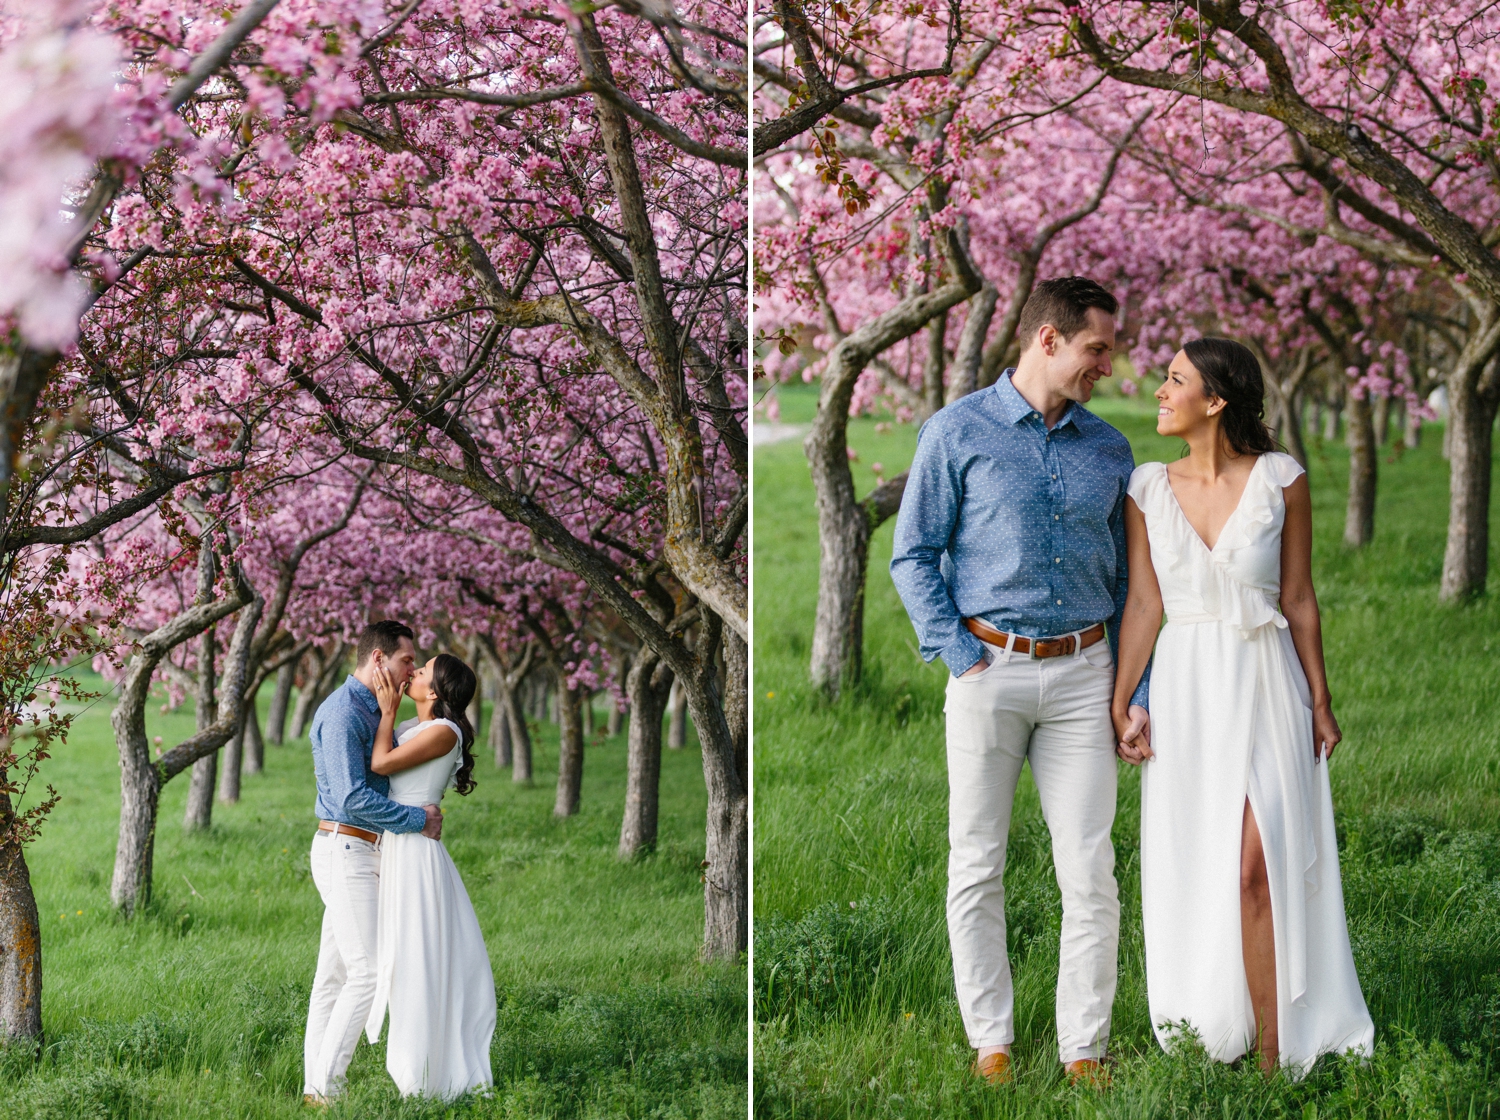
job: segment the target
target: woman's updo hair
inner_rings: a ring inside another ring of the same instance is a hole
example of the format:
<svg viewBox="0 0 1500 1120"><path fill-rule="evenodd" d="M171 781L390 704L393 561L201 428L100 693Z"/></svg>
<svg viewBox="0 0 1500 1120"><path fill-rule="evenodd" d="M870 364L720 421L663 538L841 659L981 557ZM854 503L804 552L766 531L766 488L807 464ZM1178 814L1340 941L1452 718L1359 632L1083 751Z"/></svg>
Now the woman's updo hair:
<svg viewBox="0 0 1500 1120"><path fill-rule="evenodd" d="M1202 378L1206 396L1217 396L1226 402L1219 415L1220 430L1235 454L1264 453L1278 450L1278 445L1264 421L1264 386L1260 364L1254 353L1242 344L1225 338L1207 337L1185 343L1182 349Z"/></svg>
<svg viewBox="0 0 1500 1120"><path fill-rule="evenodd" d="M477 681L474 671L463 661L452 655L444 653L435 657L431 687L436 697L432 712L433 719L448 719L459 726L462 756L461 763L455 777L455 788L459 794L466 795L477 785L472 778L475 761L472 750L475 734L467 715L467 710L475 694Z"/></svg>

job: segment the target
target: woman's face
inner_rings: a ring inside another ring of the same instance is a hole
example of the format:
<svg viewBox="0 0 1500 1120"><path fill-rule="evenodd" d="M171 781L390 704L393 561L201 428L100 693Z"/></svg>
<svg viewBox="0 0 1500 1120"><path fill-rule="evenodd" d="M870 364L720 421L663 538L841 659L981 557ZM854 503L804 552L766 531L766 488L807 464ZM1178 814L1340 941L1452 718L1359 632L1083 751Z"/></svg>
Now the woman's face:
<svg viewBox="0 0 1500 1120"><path fill-rule="evenodd" d="M435 657L414 672L408 688L408 694L414 702L425 702L429 700L434 700L438 697L432 686L435 663Z"/></svg>
<svg viewBox="0 0 1500 1120"><path fill-rule="evenodd" d="M1183 351L1179 351L1172 361L1162 385L1154 394L1159 404L1157 430L1160 435L1186 438L1190 434L1216 422L1213 418L1222 410L1224 403L1220 398L1207 394L1202 377Z"/></svg>

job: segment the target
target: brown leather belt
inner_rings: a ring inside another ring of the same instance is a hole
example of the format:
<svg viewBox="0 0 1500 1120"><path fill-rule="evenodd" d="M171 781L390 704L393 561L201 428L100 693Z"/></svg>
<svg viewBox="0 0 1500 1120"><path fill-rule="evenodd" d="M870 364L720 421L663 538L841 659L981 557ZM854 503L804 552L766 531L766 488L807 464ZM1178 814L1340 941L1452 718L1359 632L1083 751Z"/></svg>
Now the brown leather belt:
<svg viewBox="0 0 1500 1120"><path fill-rule="evenodd" d="M1081 648L1088 648L1106 636L1104 623L1097 623L1091 627L1076 634L1068 634L1052 638L1032 639L1015 635L1012 652L1025 655L1032 659L1042 659L1072 654ZM997 630L976 618L966 618L962 621L969 631L985 642L1002 647L1006 646L1012 636Z"/></svg>
<svg viewBox="0 0 1500 1120"><path fill-rule="evenodd" d="M318 827L318 831L352 836L377 845L381 838L379 834L343 823L320 820Z"/></svg>

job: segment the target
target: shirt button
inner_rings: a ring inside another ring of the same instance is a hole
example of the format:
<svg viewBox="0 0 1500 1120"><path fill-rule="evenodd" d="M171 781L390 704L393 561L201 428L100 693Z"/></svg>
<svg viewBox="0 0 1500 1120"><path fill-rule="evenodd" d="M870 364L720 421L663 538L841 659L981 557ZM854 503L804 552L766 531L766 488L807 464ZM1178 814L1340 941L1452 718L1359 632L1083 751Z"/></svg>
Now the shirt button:
<svg viewBox="0 0 1500 1120"><path fill-rule="evenodd" d="M1055 601L1056 605L1062 605L1062 600L1059 599Z"/></svg>
<svg viewBox="0 0 1500 1120"><path fill-rule="evenodd" d="M1056 557L1058 558L1055 558L1055 563L1060 563L1060 557Z"/></svg>
<svg viewBox="0 0 1500 1120"><path fill-rule="evenodd" d="M1053 480L1055 480L1059 477L1055 473L1051 476Z"/></svg>
<svg viewBox="0 0 1500 1120"><path fill-rule="evenodd" d="M1054 514L1054 520L1060 520L1060 515Z"/></svg>

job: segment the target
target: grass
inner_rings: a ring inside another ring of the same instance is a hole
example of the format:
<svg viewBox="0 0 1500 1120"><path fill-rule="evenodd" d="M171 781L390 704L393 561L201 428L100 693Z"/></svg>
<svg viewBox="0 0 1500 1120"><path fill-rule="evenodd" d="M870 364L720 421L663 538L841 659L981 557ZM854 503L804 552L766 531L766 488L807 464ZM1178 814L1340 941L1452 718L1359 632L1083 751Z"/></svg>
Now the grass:
<svg viewBox="0 0 1500 1120"><path fill-rule="evenodd" d="M1113 1021L1114 1088L1105 1095L1067 1088L1057 1062L1053 1004L1060 911L1047 834L1028 771L1017 795L1007 872L1008 939L1016 986L1018 1083L1000 1092L975 1081L955 999L943 908L947 855L942 665L924 665L888 573L892 524L878 530L870 555L864 680L830 705L806 683L818 560L813 490L798 440L759 447L755 459L755 869L754 1105L757 1117L1500 1117L1500 593L1459 609L1438 603L1437 591L1446 526L1447 480L1439 427L1429 424L1419 450L1382 455L1375 541L1359 553L1340 545L1347 460L1342 447L1310 441L1316 570L1335 709L1346 735L1331 767L1349 923L1359 977L1377 1029L1377 1053L1366 1065L1326 1056L1300 1083L1214 1063L1190 1048L1161 1053L1150 1031L1143 966L1138 863L1139 774L1124 765L1114 837L1122 904L1120 980ZM859 493L910 462L915 428L859 418L849 430ZM1131 439L1138 461L1175 458L1180 445L1154 435L1154 416L1139 401L1102 400L1097 409ZM780 387L782 422L803 424L813 417L814 387ZM1500 588L1499 547L1490 581Z"/></svg>
<svg viewBox="0 0 1500 1120"><path fill-rule="evenodd" d="M188 775L172 781L163 796L155 860L155 894L149 909L128 923L111 913L108 897L118 818L118 771L105 698L79 717L69 742L43 773L65 795L28 856L43 923L45 1047L39 1063L0 1051L0 1117L30 1120L135 1117L302 1117L302 1038L323 908L309 874L314 778L306 740L266 749L265 772L246 776L238 805L215 804L212 831L188 836L181 827ZM564 822L551 818L557 743L556 728L543 724L536 739L535 786L523 789L481 755L471 796L446 799L445 839L475 904L494 968L499 1009L492 1055L495 1090L451 1105L400 1099L384 1069L384 1046L361 1043L350 1070L350 1091L329 1117L733 1117L746 1113L746 974L743 965L703 965L696 959L702 932L701 860L705 795L696 741L662 759L660 842L656 854L626 866L614 859L625 780L624 737L589 743L580 814ZM147 730L172 742L192 729L190 705L169 714L151 711Z"/></svg>

